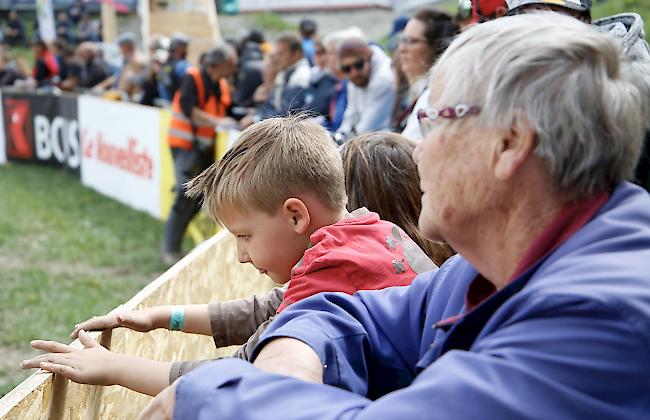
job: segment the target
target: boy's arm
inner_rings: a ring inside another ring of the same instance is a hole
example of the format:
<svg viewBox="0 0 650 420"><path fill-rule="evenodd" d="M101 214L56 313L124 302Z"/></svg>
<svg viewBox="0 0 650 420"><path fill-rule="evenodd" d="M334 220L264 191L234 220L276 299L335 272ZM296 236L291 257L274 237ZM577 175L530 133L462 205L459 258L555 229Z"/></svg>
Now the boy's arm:
<svg viewBox="0 0 650 420"><path fill-rule="evenodd" d="M217 348L231 345L243 345L257 331L260 326L274 316L283 299L284 289L279 287L262 296L254 296L250 298L219 302L209 304L209 315L212 334Z"/></svg>
<svg viewBox="0 0 650 420"><path fill-rule="evenodd" d="M250 361L254 349L260 340L261 336L267 330L272 320L276 317L271 317L259 326L253 335L250 336L246 342L236 350L231 357ZM208 359L197 361L188 361L172 362L169 374L169 384L172 384L175 380L198 367L206 362L216 360L221 358L215 359Z"/></svg>
<svg viewBox="0 0 650 420"><path fill-rule="evenodd" d="M171 364L166 362L160 362L124 354L112 353L94 340L82 329L79 333L79 339L85 348L81 349L57 342L36 340L31 343L34 348L50 352L21 362L22 369L39 368L60 375L78 383L97 385L120 385L141 393L155 396L167 386Z"/></svg>
<svg viewBox="0 0 650 420"><path fill-rule="evenodd" d="M238 348L232 357L249 360L255 347L275 316L275 312L281 301L284 294L284 288L275 288L269 294L259 297L255 296L250 299L244 299L237 301L231 301L227 303L234 307L238 304L242 305L241 310L253 309L250 319L256 323L266 316L270 316L266 320L259 325L252 335L250 335L244 344ZM177 379L211 359L196 361L181 361L172 363L169 372L169 385ZM215 340L225 341L230 337L221 337L218 325L214 332ZM220 305L227 302L210 304L212 311L217 312ZM214 323L220 323L225 324L230 321L215 317Z"/></svg>
<svg viewBox="0 0 650 420"><path fill-rule="evenodd" d="M212 336L211 322L209 316L209 304L197 304L195 305L184 305L185 317L184 324L180 330L184 332ZM171 315L171 307L167 306L164 316L161 321L166 328L169 328Z"/></svg>
<svg viewBox="0 0 650 420"><path fill-rule="evenodd" d="M170 319L173 306L159 306L140 310L125 312L116 312L101 316L94 317L76 325L74 330L71 335L71 338L76 339L81 330L89 331L98 330L102 330L119 327L123 327L142 332L147 332L159 328L169 329L170 325ZM183 306L184 312L184 323L181 331L189 333L193 333L207 335L212 335L212 332L208 315L208 304L200 305L187 305Z"/></svg>

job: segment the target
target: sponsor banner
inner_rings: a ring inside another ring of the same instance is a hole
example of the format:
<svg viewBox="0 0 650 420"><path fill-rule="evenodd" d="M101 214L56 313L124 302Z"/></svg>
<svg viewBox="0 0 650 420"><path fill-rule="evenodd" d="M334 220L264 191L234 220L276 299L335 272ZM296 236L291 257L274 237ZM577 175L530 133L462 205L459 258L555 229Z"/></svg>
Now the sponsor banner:
<svg viewBox="0 0 650 420"><path fill-rule="evenodd" d="M77 116L77 97L32 94L4 91L1 98L3 113L6 156L8 160L32 162L65 167L78 173L81 165L81 152L79 140L79 128Z"/></svg>
<svg viewBox="0 0 650 420"><path fill-rule="evenodd" d="M168 144L167 135L169 129L171 113L169 109L163 109L161 112L161 121L159 135L161 171L160 182L160 202L161 206L160 211L160 218L166 220L171 209L175 195L174 191L175 179L171 150Z"/></svg>
<svg viewBox="0 0 650 420"><path fill-rule="evenodd" d="M159 109L120 102L116 102L88 96L79 96L79 122L83 155L83 164L81 168L81 178L83 184L96 190L101 193L136 209L145 211L155 217L161 218L161 161L160 142L161 113Z"/></svg>
<svg viewBox="0 0 650 420"><path fill-rule="evenodd" d="M6 161L5 134L4 129L4 119L1 115L0 118L0 165L4 164ZM1 100L2 95L0 91L0 104L2 103Z"/></svg>

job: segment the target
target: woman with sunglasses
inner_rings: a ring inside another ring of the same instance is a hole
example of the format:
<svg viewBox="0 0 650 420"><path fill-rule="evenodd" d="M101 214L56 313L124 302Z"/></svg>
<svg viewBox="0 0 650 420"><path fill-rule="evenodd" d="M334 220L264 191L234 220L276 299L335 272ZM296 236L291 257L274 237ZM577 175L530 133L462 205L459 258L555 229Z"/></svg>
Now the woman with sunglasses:
<svg viewBox="0 0 650 420"><path fill-rule="evenodd" d="M397 99L402 101L401 110L395 117L393 124L394 130L413 140L418 140L422 138L417 122L416 109L426 106L428 100L427 79L428 71L436 59L444 50L453 37L458 33L459 29L452 16L444 12L429 8L418 11L408 22L403 32L397 52L400 69L406 76L409 84L409 88L406 98ZM421 105L418 108L418 101Z"/></svg>

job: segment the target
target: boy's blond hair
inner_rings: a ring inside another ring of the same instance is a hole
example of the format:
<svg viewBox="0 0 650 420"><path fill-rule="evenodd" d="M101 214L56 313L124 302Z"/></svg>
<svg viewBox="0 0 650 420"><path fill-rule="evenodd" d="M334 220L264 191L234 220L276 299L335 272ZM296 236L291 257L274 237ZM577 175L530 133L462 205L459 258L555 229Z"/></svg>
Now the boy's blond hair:
<svg viewBox="0 0 650 420"><path fill-rule="evenodd" d="M347 201L341 157L335 145L324 128L305 119L303 115L286 117L270 118L257 123L244 130L234 145L222 158L187 184L187 195L191 197L203 197L203 205L211 216L218 222L223 211L239 207L263 211L273 215L282 205L286 199L306 192L313 193L326 206L334 210L343 209Z"/></svg>

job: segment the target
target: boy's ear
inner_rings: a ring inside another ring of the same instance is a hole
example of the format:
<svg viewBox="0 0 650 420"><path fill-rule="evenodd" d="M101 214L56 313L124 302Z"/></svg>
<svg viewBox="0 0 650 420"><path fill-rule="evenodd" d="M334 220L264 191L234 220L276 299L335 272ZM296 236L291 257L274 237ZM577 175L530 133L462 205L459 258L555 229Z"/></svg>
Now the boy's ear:
<svg viewBox="0 0 650 420"><path fill-rule="evenodd" d="M288 198L283 205L283 212L292 228L296 233L301 235L307 232L311 222L309 211L303 201L297 198Z"/></svg>

